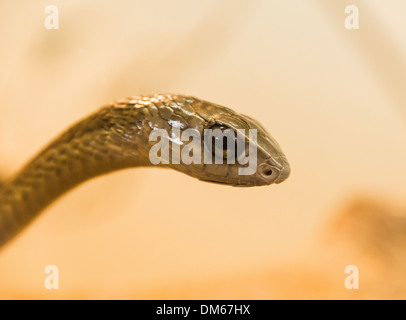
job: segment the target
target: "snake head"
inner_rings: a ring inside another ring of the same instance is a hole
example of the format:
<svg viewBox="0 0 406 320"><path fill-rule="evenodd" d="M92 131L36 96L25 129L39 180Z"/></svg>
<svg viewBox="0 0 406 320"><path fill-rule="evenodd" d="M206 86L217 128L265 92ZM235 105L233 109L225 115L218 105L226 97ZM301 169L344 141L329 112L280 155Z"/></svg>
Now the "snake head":
<svg viewBox="0 0 406 320"><path fill-rule="evenodd" d="M228 108L192 97L180 96L174 96L171 105L177 118L185 119L181 135L188 129L195 133L187 136L194 141L193 135L200 137L195 148L180 138L169 138L172 144L169 151L173 152L176 148L183 155L189 155L193 151L195 162L189 160L186 165L184 161L174 164L165 165L203 181L236 186L258 186L279 183L287 179L290 173L290 167L286 157L277 142L260 123L250 117L239 114ZM167 123L171 123L170 116Z"/></svg>
<svg viewBox="0 0 406 320"><path fill-rule="evenodd" d="M230 184L234 186L257 186L281 183L289 177L290 173L290 167L286 157L278 143L259 122L246 115L238 114L232 110L221 106L215 106L211 108L211 116L209 122L215 122L211 129L220 127L223 131L230 130L230 132L235 134L235 149L238 149L237 144L242 140L245 145L245 154L242 155L249 161L246 164L238 159L241 155L236 151L234 163L226 163L222 165L206 165L205 176L200 180ZM227 152L227 141L224 139L223 144L219 147ZM200 109L198 113L203 116L207 116ZM243 170L250 168L254 170ZM212 148L217 148L214 144Z"/></svg>

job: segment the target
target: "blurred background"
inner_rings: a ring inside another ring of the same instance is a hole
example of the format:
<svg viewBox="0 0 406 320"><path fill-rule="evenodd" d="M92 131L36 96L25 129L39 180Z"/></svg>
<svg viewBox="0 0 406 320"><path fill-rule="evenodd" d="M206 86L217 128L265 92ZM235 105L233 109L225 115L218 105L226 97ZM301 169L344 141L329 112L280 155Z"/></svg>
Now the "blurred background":
<svg viewBox="0 0 406 320"><path fill-rule="evenodd" d="M5 0L0 3L0 172L5 178L14 174L47 143L70 125L106 103L126 96L164 92L188 94L223 105L258 119L280 143L291 164L292 172L288 180L279 185L245 189L204 183L173 171L154 168L127 170L93 180L77 188L53 204L20 236L0 252L0 299L314 299L406 298L406 169L406 37L405 2L401 0L380 1L266 0L192 1L181 0L51 1ZM359 30L344 29L345 7L350 4L359 6ZM48 30L44 27L45 7L51 4L59 8L59 30ZM48 264L59 267L59 290L46 290L44 269ZM356 265L359 270L359 290L349 290L344 287L346 265Z"/></svg>

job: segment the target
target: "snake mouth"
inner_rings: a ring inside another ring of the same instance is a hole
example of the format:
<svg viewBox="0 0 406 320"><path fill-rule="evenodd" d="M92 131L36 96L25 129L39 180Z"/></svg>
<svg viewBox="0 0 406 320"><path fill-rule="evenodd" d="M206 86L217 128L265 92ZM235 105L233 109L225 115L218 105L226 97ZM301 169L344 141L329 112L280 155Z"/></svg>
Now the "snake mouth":
<svg viewBox="0 0 406 320"><path fill-rule="evenodd" d="M267 185L274 184L278 184L284 181L289 177L290 173L290 167L286 160L283 158L274 159L270 158L260 164L257 169L257 174L258 178L262 179Z"/></svg>
<svg viewBox="0 0 406 320"><path fill-rule="evenodd" d="M201 181L208 182L216 184L221 185L236 187L251 187L263 185L264 184L260 184L253 182L252 183L247 181L245 182L240 181L242 180L236 179L230 180L226 182L219 181L210 179L206 179L200 178L199 180Z"/></svg>
<svg viewBox="0 0 406 320"><path fill-rule="evenodd" d="M268 161L266 161L259 165L255 173L251 175L244 175L240 177L230 177L230 175L226 181L216 180L217 176L200 177L199 180L203 181L222 185L226 185L236 187L244 187L265 186L273 184L279 184L286 180L290 175L290 168L288 164L287 164L282 167L277 167L273 165Z"/></svg>
<svg viewBox="0 0 406 320"><path fill-rule="evenodd" d="M289 177L291 172L290 167L290 166L286 164L280 172L278 177L275 181L274 183L278 184L284 181Z"/></svg>

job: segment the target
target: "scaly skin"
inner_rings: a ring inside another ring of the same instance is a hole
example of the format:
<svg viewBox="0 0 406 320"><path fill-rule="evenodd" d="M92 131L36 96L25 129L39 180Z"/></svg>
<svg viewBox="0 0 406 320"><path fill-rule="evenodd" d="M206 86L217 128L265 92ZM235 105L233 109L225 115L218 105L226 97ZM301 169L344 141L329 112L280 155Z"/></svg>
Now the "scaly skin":
<svg viewBox="0 0 406 320"><path fill-rule="evenodd" d="M256 186L282 182L288 177L290 170L287 160L277 143L258 122L246 116L237 114L230 109L192 97L166 94L161 95L127 98L105 106L97 112L74 125L50 144L13 178L4 184L0 191L0 247L16 235L36 217L48 205L63 194L83 182L100 175L127 168L152 165L149 159L149 151L154 142L149 142L149 135L152 130L160 128L169 131L176 125L181 128L181 132L186 129L195 128L203 137L203 130L219 124L234 129L257 129L257 153L258 165L257 172L252 175L238 175L239 164L175 164L160 164L159 166L172 168L202 180L236 186ZM184 143L180 143L180 148L183 149ZM248 145L248 133L246 137Z"/></svg>

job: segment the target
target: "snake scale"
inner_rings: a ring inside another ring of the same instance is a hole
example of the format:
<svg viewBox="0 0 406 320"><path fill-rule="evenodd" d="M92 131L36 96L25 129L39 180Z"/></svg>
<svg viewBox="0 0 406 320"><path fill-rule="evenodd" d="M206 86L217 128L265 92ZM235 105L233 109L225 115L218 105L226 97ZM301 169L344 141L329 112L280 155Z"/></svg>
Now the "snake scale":
<svg viewBox="0 0 406 320"><path fill-rule="evenodd" d="M257 129L256 145L258 167L253 175L238 175L238 169L241 165L237 163L233 164L159 164L158 166L171 168L201 180L235 186L256 186L282 182L289 176L290 168L287 159L275 139L255 120L247 116L239 114L228 108L190 96L166 94L155 95L126 98L101 107L97 112L78 122L53 141L36 156L19 172L14 177L0 185L0 248L28 225L40 212L61 195L83 182L100 175L127 168L152 166L148 156L151 145L149 134L157 128L168 130L175 126L181 129L192 128L201 133L206 129L216 126L234 129Z"/></svg>

